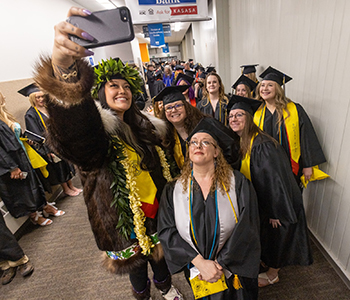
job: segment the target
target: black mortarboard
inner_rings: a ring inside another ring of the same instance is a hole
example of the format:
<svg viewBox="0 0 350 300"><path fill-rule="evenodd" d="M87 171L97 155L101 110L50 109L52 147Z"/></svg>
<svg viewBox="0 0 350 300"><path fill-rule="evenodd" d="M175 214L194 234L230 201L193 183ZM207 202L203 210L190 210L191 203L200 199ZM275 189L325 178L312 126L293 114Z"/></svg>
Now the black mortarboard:
<svg viewBox="0 0 350 300"><path fill-rule="evenodd" d="M184 74L185 74L189 76L195 78L196 72L191 70L184 70Z"/></svg>
<svg viewBox="0 0 350 300"><path fill-rule="evenodd" d="M258 83L255 82L246 76L245 75L241 75L237 80L232 86L232 88L236 89L236 88L239 84L243 84L247 85L250 89L252 92L255 89Z"/></svg>
<svg viewBox="0 0 350 300"><path fill-rule="evenodd" d="M184 66L180 65L176 65L175 68L175 70L183 70L184 68Z"/></svg>
<svg viewBox="0 0 350 300"><path fill-rule="evenodd" d="M193 61L193 59L191 58L189 59L187 60L189 61Z"/></svg>
<svg viewBox="0 0 350 300"><path fill-rule="evenodd" d="M35 92L40 92L40 89L33 83L32 83L18 91L18 93L22 94L22 95L27 97L31 94Z"/></svg>
<svg viewBox="0 0 350 300"><path fill-rule="evenodd" d="M200 121L194 129L189 135L187 139L188 143L190 141L193 135L199 132L203 132L207 133L213 137L217 142L223 153L227 161L231 164L237 161L238 157L238 153L237 142L239 139L238 135L227 127L217 120L213 118L209 117L205 117Z"/></svg>
<svg viewBox="0 0 350 300"><path fill-rule="evenodd" d="M176 79L173 84L173 85L177 85L177 84L180 80L184 80L188 82L191 86L194 80L195 79L191 76L187 75L183 73L179 73L176 78Z"/></svg>
<svg viewBox="0 0 350 300"><path fill-rule="evenodd" d="M206 69L207 74L208 73L217 71L214 69L216 68L212 66L208 66Z"/></svg>
<svg viewBox="0 0 350 300"><path fill-rule="evenodd" d="M187 85L181 85L177 86L172 86L166 87L152 99L156 102L159 101L163 101L163 106L170 103L181 100L186 100L185 96L182 94L185 90L189 88L189 86Z"/></svg>
<svg viewBox="0 0 350 300"><path fill-rule="evenodd" d="M263 102L250 98L248 98L236 95L232 95L229 102L227 106L227 112L231 111L233 109L241 109L246 111L252 115L253 115Z"/></svg>
<svg viewBox="0 0 350 300"><path fill-rule="evenodd" d="M208 74L208 73L203 71L198 77L201 78L205 79Z"/></svg>
<svg viewBox="0 0 350 300"><path fill-rule="evenodd" d="M256 68L254 67L258 66L258 64L254 64L252 65L243 65L239 67L242 68L243 68L242 73L243 74L255 73L256 72Z"/></svg>
<svg viewBox="0 0 350 300"><path fill-rule="evenodd" d="M200 63L196 63L193 67L193 69L198 70L201 66L203 68Z"/></svg>
<svg viewBox="0 0 350 300"><path fill-rule="evenodd" d="M282 86L284 84L292 80L292 78L285 74L277 70L270 66L258 77L264 78L262 79L265 80L269 80L277 82L278 84Z"/></svg>

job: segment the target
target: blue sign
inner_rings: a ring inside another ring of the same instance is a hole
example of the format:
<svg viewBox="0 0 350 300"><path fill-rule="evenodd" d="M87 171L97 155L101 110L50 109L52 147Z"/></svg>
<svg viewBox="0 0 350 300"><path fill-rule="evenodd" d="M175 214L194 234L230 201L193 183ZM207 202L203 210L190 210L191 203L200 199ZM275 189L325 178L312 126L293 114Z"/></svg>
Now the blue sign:
<svg viewBox="0 0 350 300"><path fill-rule="evenodd" d="M148 28L150 39L150 44L151 46L160 47L165 45L164 34L163 29L163 25L160 23L156 23L158 24L150 24L149 23Z"/></svg>
<svg viewBox="0 0 350 300"><path fill-rule="evenodd" d="M170 5L194 3L196 3L196 0L139 0L139 5Z"/></svg>
<svg viewBox="0 0 350 300"><path fill-rule="evenodd" d="M162 48L163 51L161 52L165 53L169 53L169 47L168 43L165 43L165 46L163 47Z"/></svg>
<svg viewBox="0 0 350 300"><path fill-rule="evenodd" d="M163 24L163 26L164 36L167 37L171 36L171 28L170 24Z"/></svg>

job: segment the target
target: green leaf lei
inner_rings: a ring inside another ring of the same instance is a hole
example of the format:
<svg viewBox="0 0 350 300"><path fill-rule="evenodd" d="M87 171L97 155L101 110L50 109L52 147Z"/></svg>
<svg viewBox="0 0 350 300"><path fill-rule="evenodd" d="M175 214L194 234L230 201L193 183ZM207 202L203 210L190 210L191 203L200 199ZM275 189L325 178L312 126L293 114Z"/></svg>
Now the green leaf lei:
<svg viewBox="0 0 350 300"><path fill-rule="evenodd" d="M116 228L122 235L126 240L130 240L130 235L133 229L133 214L129 205L129 191L126 187L126 172L122 163L121 162L126 158L123 152L125 146L120 141L116 136L111 136L109 149L108 154L109 162L108 167L113 176L113 181L110 188L111 188L113 195L113 200L110 206L117 208L119 216L118 223Z"/></svg>
<svg viewBox="0 0 350 300"><path fill-rule="evenodd" d="M131 67L126 62L125 66L121 60L117 61L111 58L105 61L103 60L99 63L98 67L94 68L95 78L94 85L92 91L92 96L94 99L98 99L98 92L102 86L105 82L110 81L111 77L119 73L130 85L132 94L134 95L142 92L141 90L141 86L143 82L137 70Z"/></svg>

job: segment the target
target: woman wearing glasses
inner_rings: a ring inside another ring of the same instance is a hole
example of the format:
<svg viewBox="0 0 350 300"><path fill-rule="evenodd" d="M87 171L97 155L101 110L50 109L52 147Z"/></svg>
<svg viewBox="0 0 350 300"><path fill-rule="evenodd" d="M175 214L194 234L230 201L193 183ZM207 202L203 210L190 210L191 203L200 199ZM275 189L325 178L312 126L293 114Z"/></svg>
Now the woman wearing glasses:
<svg viewBox="0 0 350 300"><path fill-rule="evenodd" d="M183 271L189 280L196 299L257 299L258 295L257 279L259 266L260 254L258 212L255 192L248 180L239 171L233 171L222 153L227 153L226 148L235 142L235 134L219 122L211 118L203 118L188 138L189 142L188 152L181 175L177 181L167 184L163 192L159 212L158 227L159 237L163 247L167 263L171 273L177 273Z"/></svg>
<svg viewBox="0 0 350 300"><path fill-rule="evenodd" d="M241 137L241 155L242 159L240 171L252 182L257 194L260 217L261 261L269 267L267 272L259 274L259 286L262 287L279 282L278 272L280 268L289 265L310 265L312 261L308 238L306 220L303 205L301 192L295 180L287 157L282 147L272 138L257 127L253 121L253 115L262 102L255 100L233 95L228 106L229 110L229 124L231 129Z"/></svg>
<svg viewBox="0 0 350 300"><path fill-rule="evenodd" d="M160 118L166 121L167 127L167 134L163 140L163 144L168 150L168 155L174 159L179 170L181 170L184 163L184 158L186 154L186 144L185 142L188 136L198 123L204 116L200 111L187 102L183 92L187 90L190 86L184 85L166 87L154 98L154 102L163 101L163 109L160 114Z"/></svg>

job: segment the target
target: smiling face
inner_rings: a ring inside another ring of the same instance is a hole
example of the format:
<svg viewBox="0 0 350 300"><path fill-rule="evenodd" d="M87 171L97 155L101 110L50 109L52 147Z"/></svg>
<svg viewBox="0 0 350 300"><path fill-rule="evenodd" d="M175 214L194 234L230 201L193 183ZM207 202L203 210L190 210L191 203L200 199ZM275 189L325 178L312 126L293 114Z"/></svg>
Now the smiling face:
<svg viewBox="0 0 350 300"><path fill-rule="evenodd" d="M118 116L122 119L125 112L131 107L132 101L132 94L129 83L123 79L112 79L105 84L105 93L106 101L108 105L112 110L116 112Z"/></svg>
<svg viewBox="0 0 350 300"><path fill-rule="evenodd" d="M234 109L230 111L229 116L229 124L230 128L240 136L242 135L244 127L245 127L246 119L246 113L244 110L240 109Z"/></svg>
<svg viewBox="0 0 350 300"><path fill-rule="evenodd" d="M207 133L202 132L198 132L191 137L189 148L189 157L193 164L199 166L208 165L214 164L215 158L219 155L219 150L216 141L212 137L212 136Z"/></svg>
<svg viewBox="0 0 350 300"><path fill-rule="evenodd" d="M274 81L268 80L263 80L261 83L261 85L259 91L261 98L268 102L269 101L274 101L276 96L276 84L278 84Z"/></svg>
<svg viewBox="0 0 350 300"><path fill-rule="evenodd" d="M183 126L185 118L187 117L186 110L182 101L180 100L164 105L165 115L168 121L174 125L175 127L179 126ZM173 108L170 111L169 108Z"/></svg>
<svg viewBox="0 0 350 300"><path fill-rule="evenodd" d="M43 92L39 91L40 92L36 92L34 96L35 96L34 100L35 102L35 106L39 108L45 107L45 96Z"/></svg>
<svg viewBox="0 0 350 300"><path fill-rule="evenodd" d="M238 84L236 88L236 92L235 93L236 95L249 98L249 93L245 84Z"/></svg>
<svg viewBox="0 0 350 300"><path fill-rule="evenodd" d="M220 88L220 84L218 78L214 75L209 75L206 79L206 88L209 94L211 94L218 93Z"/></svg>

